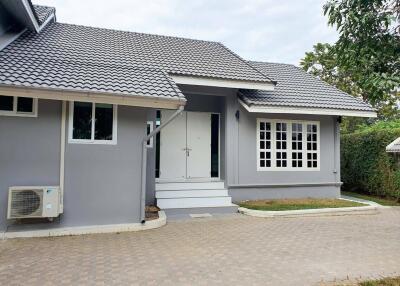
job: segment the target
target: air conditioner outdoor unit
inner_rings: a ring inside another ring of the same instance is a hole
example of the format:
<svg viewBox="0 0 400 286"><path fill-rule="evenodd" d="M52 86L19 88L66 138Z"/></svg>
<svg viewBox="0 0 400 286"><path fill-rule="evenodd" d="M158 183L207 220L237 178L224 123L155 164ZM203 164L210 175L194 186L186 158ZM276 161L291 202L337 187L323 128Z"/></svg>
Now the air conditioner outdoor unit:
<svg viewBox="0 0 400 286"><path fill-rule="evenodd" d="M51 187L47 186L35 187L24 187L18 186L18 187L9 187L8 208L7 218L10 219L33 218L52 218L56 217L63 212L63 199L60 187Z"/></svg>

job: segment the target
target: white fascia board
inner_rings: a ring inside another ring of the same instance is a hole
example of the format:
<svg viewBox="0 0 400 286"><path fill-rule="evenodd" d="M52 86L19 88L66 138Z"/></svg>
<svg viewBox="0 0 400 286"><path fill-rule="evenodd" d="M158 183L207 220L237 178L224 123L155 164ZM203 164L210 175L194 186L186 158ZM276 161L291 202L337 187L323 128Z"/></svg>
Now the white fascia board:
<svg viewBox="0 0 400 286"><path fill-rule="evenodd" d="M377 117L377 113L373 111L344 110L336 109L315 108L293 107L285 107L263 106L249 106L239 99L240 104L249 112L254 113L268 113L291 114L296 114L319 115L323 115L342 116L361 117L365 117L372 118Z"/></svg>
<svg viewBox="0 0 400 286"><path fill-rule="evenodd" d="M244 89L261 90L270 91L274 90L274 84L271 82L259 82L239 80L221 79L201 77L186 76L180 75L176 75L170 74L171 77L176 84L194 85L205 86L218 87L231 88Z"/></svg>
<svg viewBox="0 0 400 286"><path fill-rule="evenodd" d="M386 151L389 152L398 152L398 150L392 150L393 146L398 144L400 141L400 137L396 139L388 145L387 144Z"/></svg>
<svg viewBox="0 0 400 286"><path fill-rule="evenodd" d="M161 98L138 95L129 95L105 93L82 92L53 89L26 88L5 86L0 86L0 95L27 97L53 100L70 101L77 101L88 102L105 103L119 105L146 107L170 109L175 109L186 104L186 99L182 98Z"/></svg>
<svg viewBox="0 0 400 286"><path fill-rule="evenodd" d="M30 19L30 20L36 31L37 32L39 33L40 31L40 27L38 22L34 14L35 13L31 8L30 3L29 5L28 0L22 0L22 3L25 8L25 10L27 13Z"/></svg>
<svg viewBox="0 0 400 286"><path fill-rule="evenodd" d="M55 14L54 13L52 14L47 18L45 22L43 22L41 26L39 28L38 32L41 32L42 29L46 27L49 22L54 21L55 17Z"/></svg>

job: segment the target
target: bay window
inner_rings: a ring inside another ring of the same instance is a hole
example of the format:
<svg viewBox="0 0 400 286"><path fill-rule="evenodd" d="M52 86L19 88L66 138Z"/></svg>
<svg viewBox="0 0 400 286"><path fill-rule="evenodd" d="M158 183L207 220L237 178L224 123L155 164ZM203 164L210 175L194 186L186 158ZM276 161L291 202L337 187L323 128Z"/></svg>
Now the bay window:
<svg viewBox="0 0 400 286"><path fill-rule="evenodd" d="M319 122L309 121L286 120L270 119L257 119L257 167L259 171L278 170L319 170Z"/></svg>

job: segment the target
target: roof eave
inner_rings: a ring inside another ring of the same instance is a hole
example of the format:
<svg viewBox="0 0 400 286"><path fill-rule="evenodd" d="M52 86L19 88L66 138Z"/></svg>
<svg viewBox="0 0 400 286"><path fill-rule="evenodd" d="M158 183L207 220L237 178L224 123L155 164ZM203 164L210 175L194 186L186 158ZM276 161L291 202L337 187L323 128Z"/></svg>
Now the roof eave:
<svg viewBox="0 0 400 286"><path fill-rule="evenodd" d="M9 85L0 85L0 94L4 95L36 98L43 99L67 101L76 101L91 102L115 104L120 105L157 108L176 109L180 106L186 105L186 99L183 97L163 97L151 96L136 94L126 94L106 92L81 91L53 88L29 87L24 87Z"/></svg>
<svg viewBox="0 0 400 286"><path fill-rule="evenodd" d="M230 79L216 78L205 77L184 75L176 74L170 74L171 77L176 84L193 85L201 86L222 87L227 88L246 89L259 90L274 91L275 83L271 81L251 81Z"/></svg>
<svg viewBox="0 0 400 286"><path fill-rule="evenodd" d="M341 116L362 117L373 118L377 117L377 113L375 111L359 110L333 109L335 108L318 108L302 107L280 106L274 106L260 105L248 104L238 98L240 104L249 112L254 113L268 113L291 114L319 115Z"/></svg>

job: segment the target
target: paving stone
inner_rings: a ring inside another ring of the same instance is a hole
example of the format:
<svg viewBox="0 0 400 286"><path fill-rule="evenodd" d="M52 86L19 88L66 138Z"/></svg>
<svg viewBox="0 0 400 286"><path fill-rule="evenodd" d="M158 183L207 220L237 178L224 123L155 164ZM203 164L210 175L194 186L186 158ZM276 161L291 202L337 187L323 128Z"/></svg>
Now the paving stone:
<svg viewBox="0 0 400 286"><path fill-rule="evenodd" d="M19 239L0 241L0 285L230 285L239 283L245 285L332 285L331 281L340 281L348 279L364 279L385 276L400 275L400 208L383 209L379 214L327 217L272 218L257 218L240 215L229 215L203 219L193 219L170 222L163 228L135 233L107 234L51 238Z"/></svg>

